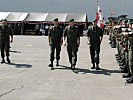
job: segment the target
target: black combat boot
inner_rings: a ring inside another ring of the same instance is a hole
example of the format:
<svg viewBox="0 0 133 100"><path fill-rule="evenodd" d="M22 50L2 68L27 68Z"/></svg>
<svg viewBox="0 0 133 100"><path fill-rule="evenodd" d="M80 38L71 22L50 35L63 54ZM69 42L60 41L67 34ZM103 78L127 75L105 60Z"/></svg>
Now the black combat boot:
<svg viewBox="0 0 133 100"><path fill-rule="evenodd" d="M52 71L54 68L53 69L54 65L53 67L53 62L52 60L50 65L49 63L49 68L50 66Z"/></svg>
<svg viewBox="0 0 133 100"><path fill-rule="evenodd" d="M131 77L131 73L129 72L130 73L123 74L123 78L130 78Z"/></svg>
<svg viewBox="0 0 133 100"><path fill-rule="evenodd" d="M95 64L94 62L93 67L91 67L91 69L95 69Z"/></svg>
<svg viewBox="0 0 133 100"><path fill-rule="evenodd" d="M126 69L126 65L122 66L121 65L120 69Z"/></svg>
<svg viewBox="0 0 133 100"><path fill-rule="evenodd" d="M115 54L116 57L119 57L119 54Z"/></svg>
<svg viewBox="0 0 133 100"><path fill-rule="evenodd" d="M8 56L7 58L7 63L10 64L11 62Z"/></svg>
<svg viewBox="0 0 133 100"><path fill-rule="evenodd" d="M100 64L96 64L96 70L100 70L99 65Z"/></svg>
<svg viewBox="0 0 133 100"><path fill-rule="evenodd" d="M3 57L2 60L1 64L5 63L5 61Z"/></svg>
<svg viewBox="0 0 133 100"><path fill-rule="evenodd" d="M57 60L56 66L59 66L59 60Z"/></svg>
<svg viewBox="0 0 133 100"><path fill-rule="evenodd" d="M128 71L126 67L125 69L121 69L121 72L124 73L128 73Z"/></svg>
<svg viewBox="0 0 133 100"><path fill-rule="evenodd" d="M133 75L132 77L125 81L127 81L127 83L133 83Z"/></svg>
<svg viewBox="0 0 133 100"><path fill-rule="evenodd" d="M72 62L70 65L70 69L72 69Z"/></svg>
<svg viewBox="0 0 133 100"><path fill-rule="evenodd" d="M75 70L75 64L72 64L72 70Z"/></svg>
<svg viewBox="0 0 133 100"><path fill-rule="evenodd" d="M124 62L120 63L119 62L119 66L124 66Z"/></svg>

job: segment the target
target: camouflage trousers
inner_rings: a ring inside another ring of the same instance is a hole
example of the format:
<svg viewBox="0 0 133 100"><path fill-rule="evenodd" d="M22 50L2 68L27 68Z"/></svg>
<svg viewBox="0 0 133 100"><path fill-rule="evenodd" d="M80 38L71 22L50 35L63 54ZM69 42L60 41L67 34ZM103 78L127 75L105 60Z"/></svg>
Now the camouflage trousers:
<svg viewBox="0 0 133 100"><path fill-rule="evenodd" d="M61 47L60 43L52 43L50 46L51 51L50 56L50 61L54 61L54 57L55 58L54 56L55 52L56 49L56 60L60 60L60 55Z"/></svg>
<svg viewBox="0 0 133 100"><path fill-rule="evenodd" d="M94 63L99 64L100 61L99 60L100 46L100 44L92 44L94 45L90 45L90 50L91 60L92 64L96 64Z"/></svg>
<svg viewBox="0 0 133 100"><path fill-rule="evenodd" d="M2 59L3 58L5 57L5 53L6 51L6 56L9 57L9 52L10 44L9 40L1 40L0 43L1 55Z"/></svg>
<svg viewBox="0 0 133 100"><path fill-rule="evenodd" d="M77 59L78 45L76 44L68 44L67 46L67 50L69 58L69 62L74 65L76 65Z"/></svg>

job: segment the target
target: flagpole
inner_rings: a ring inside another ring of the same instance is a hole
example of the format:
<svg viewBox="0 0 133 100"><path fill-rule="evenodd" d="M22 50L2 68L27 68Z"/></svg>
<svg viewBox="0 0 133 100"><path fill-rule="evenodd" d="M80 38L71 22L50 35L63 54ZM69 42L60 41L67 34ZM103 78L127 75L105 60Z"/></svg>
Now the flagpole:
<svg viewBox="0 0 133 100"><path fill-rule="evenodd" d="M98 11L98 7L96 13L96 19L98 23L99 18ZM97 8L99 5L99 0L97 0Z"/></svg>
<svg viewBox="0 0 133 100"><path fill-rule="evenodd" d="M97 0L97 4L99 7L99 0Z"/></svg>

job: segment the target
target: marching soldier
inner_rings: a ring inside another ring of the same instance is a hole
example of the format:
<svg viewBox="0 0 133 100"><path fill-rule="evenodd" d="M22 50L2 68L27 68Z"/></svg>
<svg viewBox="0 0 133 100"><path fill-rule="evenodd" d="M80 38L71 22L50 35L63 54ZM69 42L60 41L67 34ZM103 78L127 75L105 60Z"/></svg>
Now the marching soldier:
<svg viewBox="0 0 133 100"><path fill-rule="evenodd" d="M50 58L51 63L49 64L49 68L50 66L52 71L54 68L53 68L54 54L56 48L56 58L57 62L56 66L60 66L59 65L60 56L61 46L63 42L63 36L62 38L63 34L63 31L61 27L59 26L59 22L57 17L55 20L54 18L53 24L54 22L54 26L51 26L49 30L49 36L48 34L49 40L49 44L51 49Z"/></svg>
<svg viewBox="0 0 133 100"><path fill-rule="evenodd" d="M9 54L10 42L11 42L12 44L13 40L13 34L12 30L7 24L7 20L5 19L6 20L2 20L2 25L0 27L0 44L1 52L2 62L0 63L5 63L5 58L4 60L5 54L4 52L6 52L7 60L8 63L10 63ZM10 41L10 37L11 37L11 41Z"/></svg>
<svg viewBox="0 0 133 100"><path fill-rule="evenodd" d="M102 41L103 36L103 32L102 29L97 26L97 22L95 19L93 22L93 26L89 28L87 33L88 39L88 44L90 45L90 49L91 61L93 65L94 66L90 69L95 69L95 62L96 64L96 70L100 70L99 65L99 57L100 49L100 45Z"/></svg>
<svg viewBox="0 0 133 100"><path fill-rule="evenodd" d="M66 41L67 43L67 50L69 58L69 61L71 65L71 69L74 70L75 68L75 67L77 60L77 56L78 48L80 44L80 34L79 30L77 26L75 26L74 19L72 19L69 21L69 25L65 28L64 33L64 46L66 46ZM67 36L67 40L66 38Z"/></svg>

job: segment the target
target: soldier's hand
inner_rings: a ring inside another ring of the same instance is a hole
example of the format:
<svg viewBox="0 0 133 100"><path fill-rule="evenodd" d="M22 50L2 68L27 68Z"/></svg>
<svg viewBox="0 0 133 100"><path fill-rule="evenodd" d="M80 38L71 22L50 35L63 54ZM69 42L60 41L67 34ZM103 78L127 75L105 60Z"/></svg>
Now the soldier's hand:
<svg viewBox="0 0 133 100"><path fill-rule="evenodd" d="M66 46L66 42L65 41L64 46Z"/></svg>
<svg viewBox="0 0 133 100"><path fill-rule="evenodd" d="M62 46L63 42L62 41L60 45Z"/></svg>
<svg viewBox="0 0 133 100"><path fill-rule="evenodd" d="M77 43L78 47L80 45L80 41L78 41Z"/></svg>
<svg viewBox="0 0 133 100"><path fill-rule="evenodd" d="M13 39L11 39L10 43L13 43Z"/></svg>
<svg viewBox="0 0 133 100"><path fill-rule="evenodd" d="M51 43L49 43L49 46L51 46Z"/></svg>
<svg viewBox="0 0 133 100"><path fill-rule="evenodd" d="M88 40L87 44L90 45L90 42Z"/></svg>

